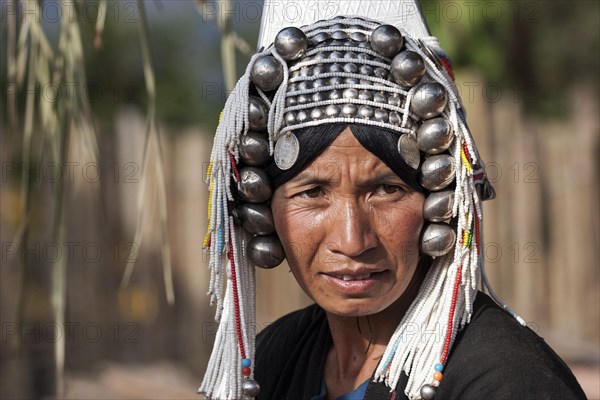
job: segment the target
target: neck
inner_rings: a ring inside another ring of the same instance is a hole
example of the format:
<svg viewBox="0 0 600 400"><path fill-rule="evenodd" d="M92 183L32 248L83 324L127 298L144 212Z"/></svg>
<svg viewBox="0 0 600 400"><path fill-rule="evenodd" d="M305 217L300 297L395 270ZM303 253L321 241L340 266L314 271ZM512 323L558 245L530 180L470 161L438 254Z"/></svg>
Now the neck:
<svg viewBox="0 0 600 400"><path fill-rule="evenodd" d="M381 358L392 335L415 298L427 271L426 267L419 265L408 286L400 298L383 311L367 316L349 317L326 313L332 337L333 344L328 357L327 368L331 372L335 371L336 378L345 380L351 377L358 384L369 378Z"/></svg>

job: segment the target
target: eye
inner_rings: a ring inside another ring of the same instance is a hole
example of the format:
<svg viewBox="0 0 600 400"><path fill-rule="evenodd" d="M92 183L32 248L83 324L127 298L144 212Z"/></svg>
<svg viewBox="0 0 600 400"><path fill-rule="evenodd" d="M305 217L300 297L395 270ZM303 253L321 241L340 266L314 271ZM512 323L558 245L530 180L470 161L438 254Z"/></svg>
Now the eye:
<svg viewBox="0 0 600 400"><path fill-rule="evenodd" d="M317 186L299 193L300 196L305 197L311 198L315 198L319 197L322 193L323 192L321 188L322 187Z"/></svg>
<svg viewBox="0 0 600 400"><path fill-rule="evenodd" d="M385 195L398 194L405 194L406 190L401 186L392 184L382 184L378 187L377 191L381 194Z"/></svg>

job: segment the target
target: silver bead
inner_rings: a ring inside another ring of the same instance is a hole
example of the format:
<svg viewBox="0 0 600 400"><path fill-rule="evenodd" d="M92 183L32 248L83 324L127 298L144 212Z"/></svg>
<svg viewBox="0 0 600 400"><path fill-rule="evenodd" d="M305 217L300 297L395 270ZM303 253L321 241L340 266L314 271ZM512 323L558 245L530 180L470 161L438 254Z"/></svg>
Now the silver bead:
<svg viewBox="0 0 600 400"><path fill-rule="evenodd" d="M308 81L303 81L297 84L299 85L297 86L298 90L309 90L312 86L312 84Z"/></svg>
<svg viewBox="0 0 600 400"><path fill-rule="evenodd" d="M378 108L378 109L375 110L374 114L375 120L381 122L385 122L387 123L389 119L388 113L386 110Z"/></svg>
<svg viewBox="0 0 600 400"><path fill-rule="evenodd" d="M436 82L427 82L420 85L416 91L411 103L411 111L421 118L424 119L429 119L440 115L443 111L447 103L447 95L443 86Z"/></svg>
<svg viewBox="0 0 600 400"><path fill-rule="evenodd" d="M377 92L374 94L373 101L381 103L387 103L387 99L383 93L384 92Z"/></svg>
<svg viewBox="0 0 600 400"><path fill-rule="evenodd" d="M393 124L394 125L398 125L402 122L402 118L400 114L399 113L395 111L391 111L389 114L389 123Z"/></svg>
<svg viewBox="0 0 600 400"><path fill-rule="evenodd" d="M281 30L276 36L274 43L274 45L278 53L283 59L288 61L300 58L304 53L307 47L307 38L305 33L301 30L295 27L289 27Z"/></svg>
<svg viewBox="0 0 600 400"><path fill-rule="evenodd" d="M344 104L342 108L342 114L346 117L354 117L356 114L357 110L357 106L353 104Z"/></svg>
<svg viewBox="0 0 600 400"><path fill-rule="evenodd" d="M297 104L297 100L296 97L292 96L288 96L287 98L286 96L286 100L285 102L286 106L293 106Z"/></svg>
<svg viewBox="0 0 600 400"><path fill-rule="evenodd" d="M371 66L367 65L361 65L359 69L360 74L369 76L373 76L374 72L373 68Z"/></svg>
<svg viewBox="0 0 600 400"><path fill-rule="evenodd" d="M252 68L251 75L250 77L253 83L260 89L264 91L271 91L277 88L281 83L283 79L283 67L274 57L270 55L262 56L255 62Z"/></svg>
<svg viewBox="0 0 600 400"><path fill-rule="evenodd" d="M358 98L358 90L353 88L348 88L343 91L343 98L351 99L355 99Z"/></svg>
<svg viewBox="0 0 600 400"><path fill-rule="evenodd" d="M337 89L330 91L328 96L329 98L329 99L333 100L342 98L342 91L338 89Z"/></svg>
<svg viewBox="0 0 600 400"><path fill-rule="evenodd" d="M240 169L240 179L238 192L242 200L253 203L261 203L266 201L271 197L272 191L271 185L268 177L262 168L252 167L245 167Z"/></svg>
<svg viewBox="0 0 600 400"><path fill-rule="evenodd" d="M408 165L414 169L418 168L420 164L420 152L415 138L410 134L404 133L399 137L397 145L398 150L402 158L406 163Z"/></svg>
<svg viewBox="0 0 600 400"><path fill-rule="evenodd" d="M260 390L260 388L259 384L255 381L250 379L246 379L242 384L242 391L245 396L250 397L255 397L259 394Z"/></svg>
<svg viewBox="0 0 600 400"><path fill-rule="evenodd" d="M369 42L367 41L360 41L362 42L358 42L358 46L356 47L363 48L368 48L370 49L371 47Z"/></svg>
<svg viewBox="0 0 600 400"><path fill-rule="evenodd" d="M314 61L315 60L324 60L328 58L328 53L324 52L320 52L313 56Z"/></svg>
<svg viewBox="0 0 600 400"><path fill-rule="evenodd" d="M434 398L436 391L434 387L426 384L422 386L420 390L420 394L423 400L431 400Z"/></svg>
<svg viewBox="0 0 600 400"><path fill-rule="evenodd" d="M454 161L451 155L435 155L427 158L424 162L421 169L421 185L427 189L435 191L440 190L448 186L454 180L455 170Z"/></svg>
<svg viewBox="0 0 600 400"><path fill-rule="evenodd" d="M362 100L372 100L373 96L371 91L369 90L360 90L358 94L358 98Z"/></svg>
<svg viewBox="0 0 600 400"><path fill-rule="evenodd" d="M413 87L424 75L426 70L424 62L421 56L415 52L409 51L404 51L397 54L391 62L390 73L393 80L400 85Z"/></svg>
<svg viewBox="0 0 600 400"><path fill-rule="evenodd" d="M315 92L311 97L313 102L319 102L325 100L325 96L323 92Z"/></svg>
<svg viewBox="0 0 600 400"><path fill-rule="evenodd" d="M325 114L329 117L336 117L338 116L340 112L340 108L336 105L331 104L327 106L325 110Z"/></svg>
<svg viewBox="0 0 600 400"><path fill-rule="evenodd" d="M372 56L366 53L359 53L357 57L360 60L371 60L373 59Z"/></svg>
<svg viewBox="0 0 600 400"><path fill-rule="evenodd" d="M351 39L359 42L363 42L367 40L367 36L363 33L361 32L351 32L349 36Z"/></svg>
<svg viewBox="0 0 600 400"><path fill-rule="evenodd" d="M287 126L293 125L294 124L296 120L295 115L293 112L287 112L284 116L285 121Z"/></svg>
<svg viewBox="0 0 600 400"><path fill-rule="evenodd" d="M398 29L391 25L381 25L374 30L371 34L371 48L381 54L387 57L392 57L403 47L403 39L402 35Z"/></svg>
<svg viewBox="0 0 600 400"><path fill-rule="evenodd" d="M387 103L390 105L392 105L398 107L402 107L402 100L398 94L393 94L387 99Z"/></svg>
<svg viewBox="0 0 600 400"><path fill-rule="evenodd" d="M450 225L444 224L430 224L425 229L422 235L421 244L421 250L426 254L433 257L441 256L446 254L451 250L455 243L456 239L456 232Z"/></svg>
<svg viewBox="0 0 600 400"><path fill-rule="evenodd" d="M329 66L329 72L330 72L336 73L343 72L344 69L343 69L342 65L335 63L334 63Z"/></svg>
<svg viewBox="0 0 600 400"><path fill-rule="evenodd" d="M323 79L315 79L312 84L313 88L317 88L327 86L327 82Z"/></svg>
<svg viewBox="0 0 600 400"><path fill-rule="evenodd" d="M448 219L452 216L452 211L454 203L454 197L455 195L454 191L443 191L439 192L433 192L425 199L424 206L424 218L432 222L441 222Z"/></svg>
<svg viewBox="0 0 600 400"><path fill-rule="evenodd" d="M297 96L297 100L298 104L304 104L310 102L311 100L310 96L306 95L307 94L304 94Z"/></svg>
<svg viewBox="0 0 600 400"><path fill-rule="evenodd" d="M314 66L312 70L312 76L316 76L321 75L327 72L328 68L325 65L321 64L317 64L319 65Z"/></svg>
<svg viewBox="0 0 600 400"><path fill-rule="evenodd" d="M417 140L420 149L428 154L438 154L448 149L453 139L453 134L450 123L444 118L436 118L425 121L417 131Z"/></svg>
<svg viewBox="0 0 600 400"><path fill-rule="evenodd" d="M265 102L260 98L256 96L249 96L249 111L248 115L249 119L249 126L251 130L262 130L266 129L267 125L269 109Z"/></svg>
<svg viewBox="0 0 600 400"><path fill-rule="evenodd" d="M389 75L388 71L384 68L380 67L378 67L374 69L374 75L379 78L383 79L387 79Z"/></svg>
<svg viewBox="0 0 600 400"><path fill-rule="evenodd" d="M347 32L340 30L336 31L334 31L331 36L333 39L340 40L347 39L348 37L348 36Z"/></svg>
<svg viewBox="0 0 600 400"><path fill-rule="evenodd" d="M356 85L360 83L360 81L358 79L354 78L345 78L344 81L345 85L346 84Z"/></svg>
<svg viewBox="0 0 600 400"><path fill-rule="evenodd" d="M310 118L313 120L318 120L322 118L324 113L322 109L318 107L314 108L313 108L310 113Z"/></svg>
<svg viewBox="0 0 600 400"><path fill-rule="evenodd" d="M310 68L306 67L302 67L299 72L299 76L302 77L306 77L310 76L310 75L312 71Z"/></svg>
<svg viewBox="0 0 600 400"><path fill-rule="evenodd" d="M253 166L258 166L266 164L269 159L269 142L265 135L259 132L250 131L241 136L239 150L240 158L245 164Z"/></svg>
<svg viewBox="0 0 600 400"><path fill-rule="evenodd" d="M271 209L267 206L263 204L244 203L238 207L237 212L244 228L250 233L258 235L268 235L275 232L274 222Z"/></svg>
<svg viewBox="0 0 600 400"><path fill-rule="evenodd" d="M308 121L309 117L306 111L302 110L300 110L296 115L296 119L297 123L302 123Z"/></svg>
<svg viewBox="0 0 600 400"><path fill-rule="evenodd" d="M373 117L374 112L373 108L367 105L361 105L359 109L359 115L364 119L371 119L372 115Z"/></svg>
<svg viewBox="0 0 600 400"><path fill-rule="evenodd" d="M329 39L330 38L329 34L324 32L320 32L312 37L311 40L312 42L316 44L321 43Z"/></svg>
<svg viewBox="0 0 600 400"><path fill-rule="evenodd" d="M345 63L343 67L344 71L348 73L354 73L358 72L358 68L356 64L352 63Z"/></svg>
<svg viewBox="0 0 600 400"><path fill-rule="evenodd" d="M337 23L333 25L332 24L331 29L336 30L344 30L347 28L345 24ZM343 16L337 16L333 19L343 18Z"/></svg>
<svg viewBox="0 0 600 400"><path fill-rule="evenodd" d="M341 52L337 51L334 51L330 53L329 58L334 59L343 59L343 54Z"/></svg>
<svg viewBox="0 0 600 400"><path fill-rule="evenodd" d="M344 54L344 59L355 60L357 59L357 54L355 52L349 51Z"/></svg>
<svg viewBox="0 0 600 400"><path fill-rule="evenodd" d="M258 267L267 269L275 267L283 261L285 257L284 250L278 237L273 235L274 236L257 236L251 239L248 244L247 253L249 258L254 265Z"/></svg>
<svg viewBox="0 0 600 400"><path fill-rule="evenodd" d="M344 83L344 78L340 77L332 77L330 78L329 79L329 85L339 85Z"/></svg>

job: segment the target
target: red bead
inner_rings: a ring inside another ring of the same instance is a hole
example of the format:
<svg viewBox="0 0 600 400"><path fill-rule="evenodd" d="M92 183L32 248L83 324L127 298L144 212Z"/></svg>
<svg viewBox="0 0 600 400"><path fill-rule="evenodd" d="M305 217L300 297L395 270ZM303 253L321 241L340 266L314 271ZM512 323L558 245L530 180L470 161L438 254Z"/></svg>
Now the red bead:
<svg viewBox="0 0 600 400"><path fill-rule="evenodd" d="M245 376L249 376L251 373L251 369L249 367L246 367L242 368L242 374Z"/></svg>

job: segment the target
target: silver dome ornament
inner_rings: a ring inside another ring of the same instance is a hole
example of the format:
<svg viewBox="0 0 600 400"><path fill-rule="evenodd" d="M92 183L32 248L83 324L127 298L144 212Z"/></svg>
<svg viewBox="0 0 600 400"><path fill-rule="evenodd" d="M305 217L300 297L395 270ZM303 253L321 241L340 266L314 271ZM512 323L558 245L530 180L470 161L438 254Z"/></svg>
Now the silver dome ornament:
<svg viewBox="0 0 600 400"><path fill-rule="evenodd" d="M282 65L271 55L266 55L258 58L252 68L250 76L251 81L260 89L264 91L271 91L277 88L282 83L284 74Z"/></svg>
<svg viewBox="0 0 600 400"><path fill-rule="evenodd" d="M379 78L382 79L388 79L389 74L387 70L384 68L380 67L376 67L374 70L374 75Z"/></svg>
<svg viewBox="0 0 600 400"><path fill-rule="evenodd" d="M385 122L387 123L389 119L388 113L386 110L379 108L377 109L375 109L374 116L375 120L381 122Z"/></svg>
<svg viewBox="0 0 600 400"><path fill-rule="evenodd" d="M395 27L391 25L381 25L371 32L371 48L375 51L387 57L393 57L403 47L403 37L400 31Z"/></svg>
<svg viewBox="0 0 600 400"><path fill-rule="evenodd" d="M428 154L438 154L448 149L452 142L453 138L453 134L451 126L448 120L441 118L436 118L425 121L417 131L417 139L420 149Z"/></svg>
<svg viewBox="0 0 600 400"><path fill-rule="evenodd" d="M324 32L321 32L311 37L311 42L317 44L321 43L329 39L330 37L328 33Z"/></svg>
<svg viewBox="0 0 600 400"><path fill-rule="evenodd" d="M329 117L337 117L340 113L340 109L337 105L331 104L327 106L325 110L325 114Z"/></svg>
<svg viewBox="0 0 600 400"><path fill-rule="evenodd" d="M270 208L263 204L244 203L237 208L237 214L243 227L250 233L258 235L268 235L275 232L274 222L272 212Z"/></svg>
<svg viewBox="0 0 600 400"><path fill-rule="evenodd" d="M436 155L428 157L423 163L421 170L421 185L431 191L438 191L448 186L453 181L455 173L455 166L452 156L443 154L444 155Z"/></svg>
<svg viewBox="0 0 600 400"><path fill-rule="evenodd" d="M402 158L411 168L416 169L420 166L420 152L415 138L410 134L404 133L399 137L397 145L400 154Z"/></svg>
<svg viewBox="0 0 600 400"><path fill-rule="evenodd" d="M239 153L241 159L246 165L257 166L266 164L270 157L269 150L269 143L266 136L259 132L250 131L240 137Z"/></svg>
<svg viewBox="0 0 600 400"><path fill-rule="evenodd" d="M260 98L256 96L249 96L249 110L248 114L249 122L249 128L252 130L265 130L267 127L268 115L269 111L268 107L264 101Z"/></svg>
<svg viewBox="0 0 600 400"><path fill-rule="evenodd" d="M356 105L354 104L344 104L342 107L342 113L344 117L354 117L356 114L358 109Z"/></svg>
<svg viewBox="0 0 600 400"><path fill-rule="evenodd" d="M297 112L296 117L296 122L298 123L302 123L308 121L309 117L308 113L306 111L302 110L301 110Z"/></svg>
<svg viewBox="0 0 600 400"><path fill-rule="evenodd" d="M286 126L289 126L294 124L296 120L295 114L292 112L287 112L284 116Z"/></svg>
<svg viewBox="0 0 600 400"><path fill-rule="evenodd" d="M358 112L360 117L363 119L367 119L368 120L372 118L374 113L374 111L372 107L367 105L361 105L359 108Z"/></svg>
<svg viewBox="0 0 600 400"><path fill-rule="evenodd" d="M259 385L256 381L249 379L245 379L243 383L242 384L242 392L244 396L251 397L255 397L259 394L260 390L260 386Z"/></svg>
<svg viewBox="0 0 600 400"><path fill-rule="evenodd" d="M371 100L373 99L373 95L371 91L369 90L360 90L358 96L359 99L362 100Z"/></svg>
<svg viewBox="0 0 600 400"><path fill-rule="evenodd" d="M274 43L275 48L277 52L284 60L289 61L298 59L303 55L307 47L308 40L306 34L301 30L295 27L289 27L281 30L276 36Z"/></svg>
<svg viewBox="0 0 600 400"><path fill-rule="evenodd" d="M400 85L411 87L415 85L425 74L426 70L423 58L415 52L409 51L404 51L397 54L391 62L390 70L390 74L393 80Z"/></svg>
<svg viewBox="0 0 600 400"><path fill-rule="evenodd" d="M430 400L434 399L436 391L435 387L426 384L422 386L420 390L420 394L423 400Z"/></svg>
<svg viewBox="0 0 600 400"><path fill-rule="evenodd" d="M285 254L281 242L277 236L272 235L270 236L257 236L251 239L248 244L247 251L248 256L251 261L256 267L268 269L278 266L285 258Z"/></svg>
<svg viewBox="0 0 600 400"><path fill-rule="evenodd" d="M347 99L357 99L359 94L358 90L353 88L348 88L343 91L343 97Z"/></svg>
<svg viewBox="0 0 600 400"><path fill-rule="evenodd" d="M447 95L443 86L436 82L428 82L420 84L412 99L410 107L412 112L423 119L429 119L437 116L441 114L445 108L447 103Z"/></svg>
<svg viewBox="0 0 600 400"><path fill-rule="evenodd" d="M423 217L427 220L433 222L441 222L452 217L453 208L455 195L454 191L442 191L440 192L433 192L425 199Z"/></svg>
<svg viewBox="0 0 600 400"><path fill-rule="evenodd" d="M251 203L262 203L268 200L272 194L272 188L268 177L262 168L252 167L244 167L240 169L240 181L238 185L238 192L241 199Z"/></svg>
<svg viewBox="0 0 600 400"><path fill-rule="evenodd" d="M280 170L287 170L291 168L297 160L299 152L299 142L296 136L292 132L287 132L276 141L273 155L275 163Z"/></svg>
<svg viewBox="0 0 600 400"><path fill-rule="evenodd" d="M389 114L389 123L395 125L400 125L402 121L402 117L401 116L398 112L394 111L391 111Z"/></svg>
<svg viewBox="0 0 600 400"><path fill-rule="evenodd" d="M424 230L421 241L421 250L427 255L434 257L442 256L448 253L453 248L456 241L456 232L450 225L444 224L429 224Z"/></svg>

